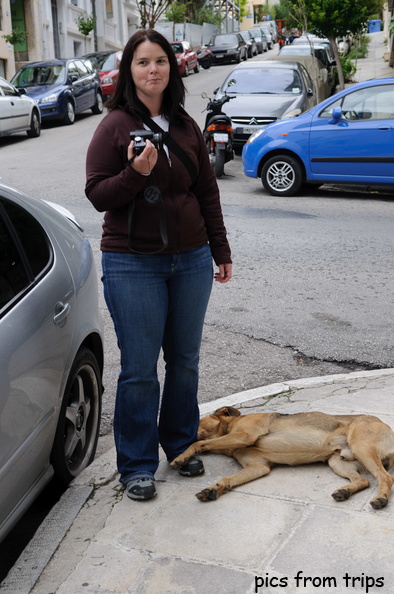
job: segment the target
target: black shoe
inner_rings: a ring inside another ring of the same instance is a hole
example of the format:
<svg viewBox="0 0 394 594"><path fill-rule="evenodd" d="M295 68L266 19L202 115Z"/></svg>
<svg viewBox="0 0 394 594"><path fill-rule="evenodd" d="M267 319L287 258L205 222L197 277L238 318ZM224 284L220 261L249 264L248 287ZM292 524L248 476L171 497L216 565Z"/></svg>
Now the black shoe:
<svg viewBox="0 0 394 594"><path fill-rule="evenodd" d="M187 463L178 470L178 473L182 476L188 477L202 475L204 472L204 466L200 456L196 455L191 457Z"/></svg>
<svg viewBox="0 0 394 594"><path fill-rule="evenodd" d="M142 477L132 479L128 482L126 486L127 496L134 500L145 500L153 498L157 494L155 485L153 480L148 477Z"/></svg>

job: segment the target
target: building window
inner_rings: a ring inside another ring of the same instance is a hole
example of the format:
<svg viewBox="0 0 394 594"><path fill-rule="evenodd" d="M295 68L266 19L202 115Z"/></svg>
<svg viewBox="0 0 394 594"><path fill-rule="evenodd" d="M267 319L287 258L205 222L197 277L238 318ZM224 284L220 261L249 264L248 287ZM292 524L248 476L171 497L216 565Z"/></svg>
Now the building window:
<svg viewBox="0 0 394 594"><path fill-rule="evenodd" d="M113 17L113 4L112 0L106 0L106 18L108 19L112 19Z"/></svg>

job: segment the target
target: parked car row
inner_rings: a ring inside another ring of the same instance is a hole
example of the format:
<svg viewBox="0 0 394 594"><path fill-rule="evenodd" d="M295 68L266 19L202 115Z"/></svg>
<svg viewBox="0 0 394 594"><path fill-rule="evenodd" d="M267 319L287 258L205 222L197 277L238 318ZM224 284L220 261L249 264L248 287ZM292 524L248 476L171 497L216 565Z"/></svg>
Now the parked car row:
<svg viewBox="0 0 394 594"><path fill-rule="evenodd" d="M10 135L17 132L26 131L28 136L32 138L40 136L41 130L41 122L46 121L57 120L64 124L70 125L74 123L76 115L90 109L93 114L101 114L103 110L103 91L98 72L93 66L90 60L84 58L74 59L54 60L28 63L20 68L9 82L0 77L0 136Z"/></svg>
<svg viewBox="0 0 394 594"><path fill-rule="evenodd" d="M213 35L206 47L212 53L212 64L229 63L233 62L238 63L268 50L272 48L273 43L272 38L268 41L266 32L264 28L256 27L249 30L231 33L219 34Z"/></svg>
<svg viewBox="0 0 394 594"><path fill-rule="evenodd" d="M42 120L59 120L68 125L73 124L75 120L75 115L87 110L91 109L94 114L100 114L103 110L103 102L101 85L99 76L89 60L73 58L74 59L57 59L38 62L30 62L20 68L10 81L18 89L25 89L26 94L36 101L40 109Z"/></svg>

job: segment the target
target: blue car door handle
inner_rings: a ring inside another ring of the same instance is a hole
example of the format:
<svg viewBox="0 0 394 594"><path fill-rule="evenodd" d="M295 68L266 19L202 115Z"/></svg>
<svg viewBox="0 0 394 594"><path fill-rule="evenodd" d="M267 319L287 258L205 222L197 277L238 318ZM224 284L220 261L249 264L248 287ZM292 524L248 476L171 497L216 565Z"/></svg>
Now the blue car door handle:
<svg viewBox="0 0 394 594"><path fill-rule="evenodd" d="M377 128L379 129L377 130L389 130L393 127L389 126L382 126Z"/></svg>
<svg viewBox="0 0 394 594"><path fill-rule="evenodd" d="M69 315L71 308L68 302L65 304L61 302L57 302L55 306L55 315L53 319L54 323L60 327L62 327L65 325L68 314Z"/></svg>

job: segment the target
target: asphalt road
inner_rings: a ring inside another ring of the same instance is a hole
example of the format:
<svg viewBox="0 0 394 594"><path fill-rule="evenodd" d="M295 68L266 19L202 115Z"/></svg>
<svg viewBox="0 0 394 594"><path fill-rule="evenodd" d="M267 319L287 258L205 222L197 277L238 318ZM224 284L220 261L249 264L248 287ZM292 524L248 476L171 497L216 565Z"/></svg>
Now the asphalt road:
<svg viewBox="0 0 394 594"><path fill-rule="evenodd" d="M226 175L219 181L225 218L234 259L234 279L225 286L215 284L207 316L201 356L200 402L207 401L236 392L283 380L322 375L360 369L394 365L393 330L393 290L392 261L393 197L377 193L365 193L323 188L301 198L273 198L264 191L260 181L243 177L241 156L236 155L235 160L225 165ZM86 112L71 126L46 125L40 139L27 139L22 135L0 139L0 176L31 193L64 205L72 211L82 223L94 249L97 265L100 270L99 246L102 215L94 210L84 195L86 148L101 117ZM216 66L184 79L187 89L186 108L202 127L206 102L201 97L202 90L211 95L233 66ZM114 332L103 299L101 305L105 320L106 360L102 434L110 434L119 358ZM273 50L253 59L269 59L277 50Z"/></svg>

